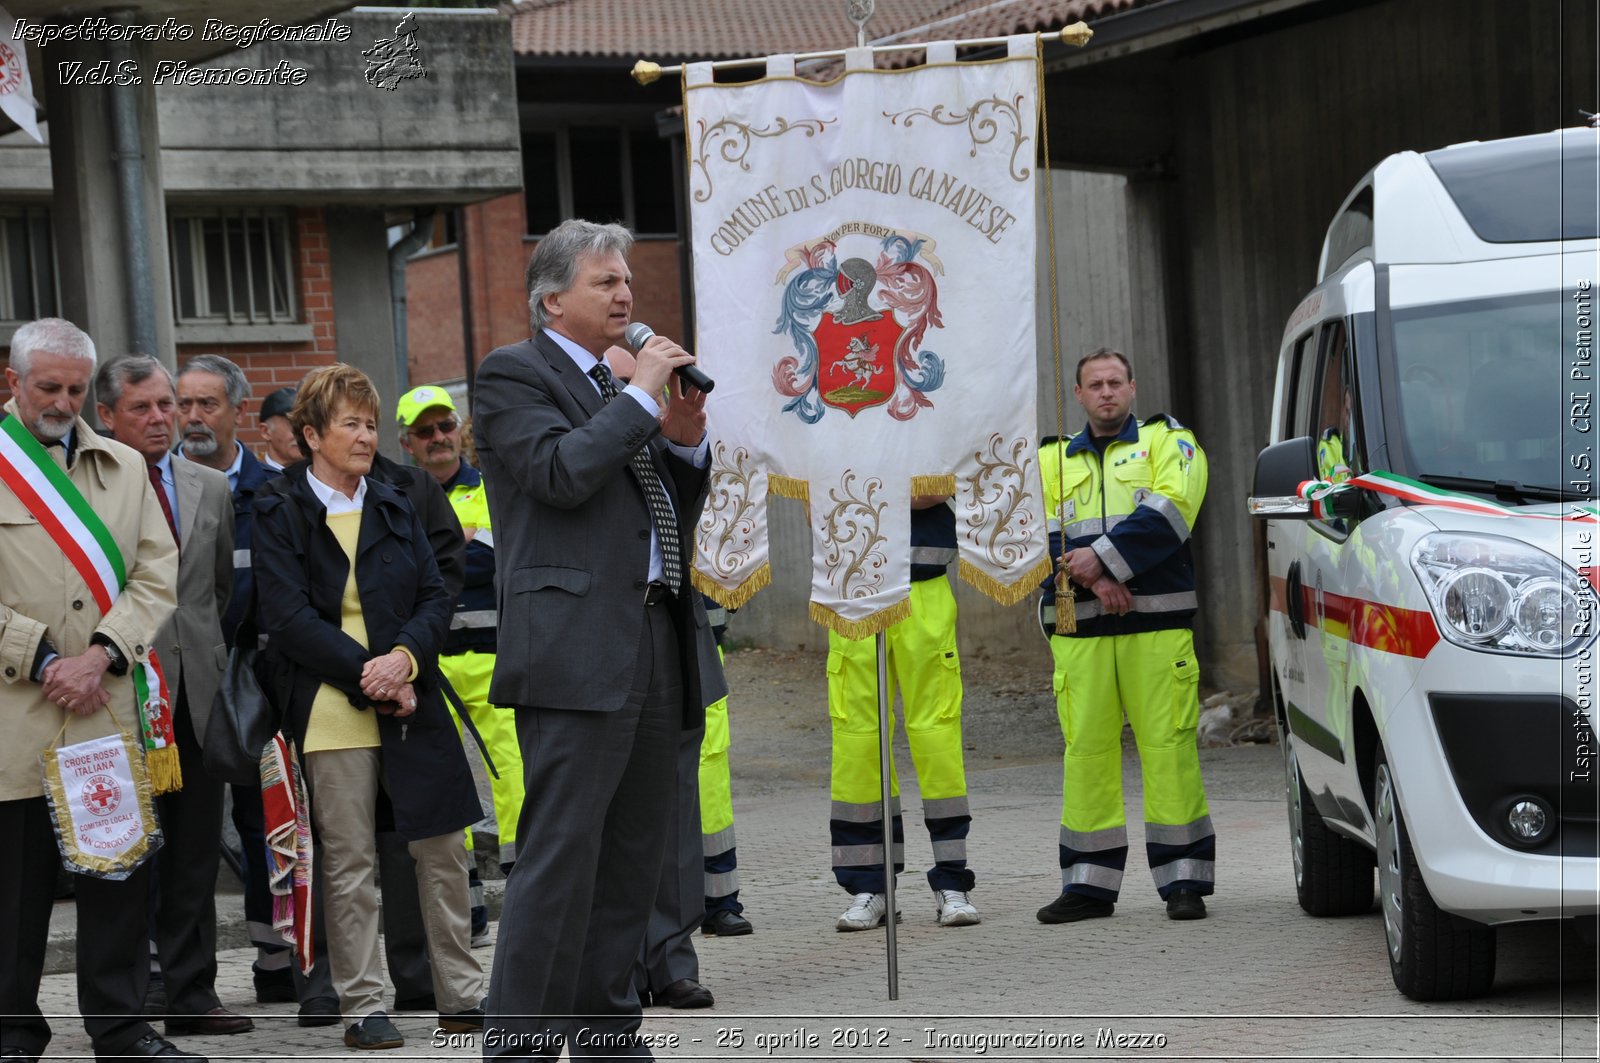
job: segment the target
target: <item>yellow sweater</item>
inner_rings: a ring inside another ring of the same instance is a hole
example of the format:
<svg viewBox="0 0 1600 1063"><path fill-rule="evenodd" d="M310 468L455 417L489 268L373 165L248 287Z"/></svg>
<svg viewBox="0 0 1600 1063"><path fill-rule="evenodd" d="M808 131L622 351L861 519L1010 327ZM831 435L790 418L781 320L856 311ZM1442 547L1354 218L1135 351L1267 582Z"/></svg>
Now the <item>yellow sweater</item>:
<svg viewBox="0 0 1600 1063"><path fill-rule="evenodd" d="M324 683L317 691L311 708L303 750L307 753L343 749L372 748L380 745L377 714L369 709L356 709L343 691ZM361 511L354 511L327 517L327 523L350 560L350 568L343 594L341 609L341 630L366 648L368 639L355 576L355 554L359 535Z"/></svg>

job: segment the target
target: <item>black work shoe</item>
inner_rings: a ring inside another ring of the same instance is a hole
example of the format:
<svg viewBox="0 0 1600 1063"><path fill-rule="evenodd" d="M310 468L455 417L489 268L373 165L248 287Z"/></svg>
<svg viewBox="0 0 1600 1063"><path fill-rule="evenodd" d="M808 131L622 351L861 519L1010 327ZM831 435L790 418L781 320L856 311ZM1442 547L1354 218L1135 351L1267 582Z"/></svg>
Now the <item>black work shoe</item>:
<svg viewBox="0 0 1600 1063"><path fill-rule="evenodd" d="M464 1033L474 1033L482 1031L485 1021L485 1011L481 1006L454 1013L439 1013L436 1028L445 1032Z"/></svg>
<svg viewBox="0 0 1600 1063"><path fill-rule="evenodd" d="M153 1032L136 1041L116 1056L107 1058L162 1058L189 1061L193 1063L208 1063L206 1057L185 1052Z"/></svg>
<svg viewBox="0 0 1600 1063"><path fill-rule="evenodd" d="M303 1001L298 1010L298 1025L305 1028L333 1026L338 1024L341 1020L339 1001L335 998L323 996L313 996Z"/></svg>
<svg viewBox="0 0 1600 1063"><path fill-rule="evenodd" d="M753 933L753 925L740 914L726 909L710 913L702 922L702 933L707 936L741 936Z"/></svg>
<svg viewBox="0 0 1600 1063"><path fill-rule="evenodd" d="M1205 903L1201 895L1194 891L1186 889L1177 889L1167 899L1167 914L1169 919L1178 920L1196 920L1206 918L1207 914Z"/></svg>
<svg viewBox="0 0 1600 1063"><path fill-rule="evenodd" d="M1087 919L1112 916L1115 902L1100 900L1083 894L1064 892L1048 905L1038 910L1036 916L1039 922L1049 924L1069 923Z"/></svg>
<svg viewBox="0 0 1600 1063"><path fill-rule="evenodd" d="M274 970L265 970L253 965L253 979L256 1001L260 1003L294 1003L298 999L293 980L292 969L287 966Z"/></svg>
<svg viewBox="0 0 1600 1063"><path fill-rule="evenodd" d="M345 1046L366 1050L390 1049L402 1047L405 1039L384 1012L374 1012L360 1022L347 1027L343 1039Z"/></svg>

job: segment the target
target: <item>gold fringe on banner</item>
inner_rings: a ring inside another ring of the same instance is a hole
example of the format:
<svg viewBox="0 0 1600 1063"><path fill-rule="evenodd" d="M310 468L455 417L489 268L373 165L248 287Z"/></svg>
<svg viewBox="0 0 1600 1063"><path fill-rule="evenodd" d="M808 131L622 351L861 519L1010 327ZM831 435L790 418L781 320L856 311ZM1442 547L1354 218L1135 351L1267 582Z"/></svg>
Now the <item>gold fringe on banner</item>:
<svg viewBox="0 0 1600 1063"><path fill-rule="evenodd" d="M947 496L956 494L956 480L954 474L943 474L941 475L918 475L913 477L911 481L911 493L913 497L932 495Z"/></svg>
<svg viewBox="0 0 1600 1063"><path fill-rule="evenodd" d="M184 787L178 748L174 744L161 748L147 751L146 757L148 771L153 793L159 795L180 791Z"/></svg>
<svg viewBox="0 0 1600 1063"><path fill-rule="evenodd" d="M987 573L974 566L965 558L961 558L959 564L960 577L977 590L1002 605L1008 606L1017 604L1029 596L1040 583L1050 575L1052 564L1048 558L1040 562L1013 583L1003 584Z"/></svg>
<svg viewBox="0 0 1600 1063"><path fill-rule="evenodd" d="M809 484L805 480L778 474L769 474L767 483L768 493L798 500L809 503Z"/></svg>
<svg viewBox="0 0 1600 1063"><path fill-rule="evenodd" d="M691 570L691 583L695 589L728 609L742 608L759 592L771 584L771 566L765 563L739 585L731 590L717 583L696 569Z"/></svg>
<svg viewBox="0 0 1600 1063"><path fill-rule="evenodd" d="M810 619L851 640L860 640L874 635L910 616L911 610L909 598L893 606L860 620L848 620L830 609L815 602L809 602Z"/></svg>

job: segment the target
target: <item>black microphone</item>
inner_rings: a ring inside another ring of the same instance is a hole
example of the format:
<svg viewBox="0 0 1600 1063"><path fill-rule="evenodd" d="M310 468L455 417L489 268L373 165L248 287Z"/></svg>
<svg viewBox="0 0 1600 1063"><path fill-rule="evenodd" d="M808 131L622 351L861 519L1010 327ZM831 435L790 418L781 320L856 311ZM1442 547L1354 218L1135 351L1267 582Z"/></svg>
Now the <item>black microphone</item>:
<svg viewBox="0 0 1600 1063"><path fill-rule="evenodd" d="M681 365L672 370L682 381L704 393L710 393L715 387L714 380L693 365ZM650 339L656 335L649 326L641 322L633 322L626 328L625 337L631 348L636 352Z"/></svg>

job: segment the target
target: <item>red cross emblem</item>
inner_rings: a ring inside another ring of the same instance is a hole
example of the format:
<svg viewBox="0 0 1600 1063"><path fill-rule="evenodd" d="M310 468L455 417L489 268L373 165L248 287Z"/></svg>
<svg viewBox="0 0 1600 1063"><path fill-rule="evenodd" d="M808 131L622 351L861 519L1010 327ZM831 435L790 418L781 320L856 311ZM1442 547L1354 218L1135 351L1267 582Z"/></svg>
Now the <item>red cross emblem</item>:
<svg viewBox="0 0 1600 1063"><path fill-rule="evenodd" d="M85 807L92 813L98 816L106 816L115 811L120 804L120 788L114 779L105 775L94 775L85 783L81 792Z"/></svg>

